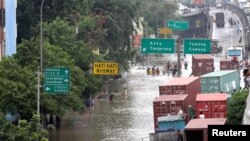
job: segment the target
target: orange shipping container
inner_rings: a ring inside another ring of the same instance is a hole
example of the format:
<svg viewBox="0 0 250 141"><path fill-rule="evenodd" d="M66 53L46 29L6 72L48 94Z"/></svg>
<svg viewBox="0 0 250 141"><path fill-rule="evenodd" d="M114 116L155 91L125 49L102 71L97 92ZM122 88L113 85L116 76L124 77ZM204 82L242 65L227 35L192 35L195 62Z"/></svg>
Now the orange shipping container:
<svg viewBox="0 0 250 141"><path fill-rule="evenodd" d="M205 118L226 118L227 108L227 98L228 94L222 93L210 93L206 94L197 94L196 103L197 118L199 118L200 113L202 112L205 116Z"/></svg>
<svg viewBox="0 0 250 141"><path fill-rule="evenodd" d="M201 93L201 89L200 78L198 77L177 77L179 78L174 78L166 83L163 84L159 86L159 94L162 95L173 95L184 94L188 94L186 101L187 101L188 105L192 105L195 109L196 104L195 103L197 93Z"/></svg>
<svg viewBox="0 0 250 141"><path fill-rule="evenodd" d="M221 59L220 62L220 70L233 70L241 68L240 67L240 66L239 62L234 62L229 59Z"/></svg>
<svg viewBox="0 0 250 141"><path fill-rule="evenodd" d="M204 0L193 0L193 4L198 5L204 5Z"/></svg>
<svg viewBox="0 0 250 141"><path fill-rule="evenodd" d="M209 73L214 71L215 67L214 69L214 60L212 56L211 55L203 54L199 54L197 55L193 55L192 58L192 75L194 76L198 76Z"/></svg>
<svg viewBox="0 0 250 141"><path fill-rule="evenodd" d="M177 95L162 95L156 98L153 102L154 121L154 125L155 129L158 128L158 121L157 123L158 117L160 117L170 115L177 115L179 111L180 108L182 108L184 113L187 113L187 104L186 102L187 94L181 94Z"/></svg>

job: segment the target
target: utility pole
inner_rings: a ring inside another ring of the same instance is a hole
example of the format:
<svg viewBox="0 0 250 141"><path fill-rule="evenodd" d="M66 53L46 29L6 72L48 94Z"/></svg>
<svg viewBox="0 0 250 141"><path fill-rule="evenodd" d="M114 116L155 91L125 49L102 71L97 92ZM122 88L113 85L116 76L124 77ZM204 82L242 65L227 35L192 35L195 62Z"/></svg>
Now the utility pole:
<svg viewBox="0 0 250 141"><path fill-rule="evenodd" d="M175 35L175 39L177 44L177 74L179 78L181 75L181 38L177 35Z"/></svg>
<svg viewBox="0 0 250 141"><path fill-rule="evenodd" d="M156 0L155 6L156 12L156 28L157 32L156 30L157 34L157 38L159 38L159 26L158 28L159 16L158 17L159 14L157 6L158 8L158 0Z"/></svg>
<svg viewBox="0 0 250 141"><path fill-rule="evenodd" d="M42 36L43 38L42 29L43 31L42 26L42 21L43 23L42 18L43 6L44 0L42 0L40 8L40 66L37 73L38 77L37 92L37 114L40 118L40 91L41 85L40 78L42 74L43 70L43 46L42 42L43 44L43 40Z"/></svg>
<svg viewBox="0 0 250 141"><path fill-rule="evenodd" d="M177 38L177 46L178 60L178 77L180 77L181 73L181 48L180 50L181 46L181 39L179 38Z"/></svg>

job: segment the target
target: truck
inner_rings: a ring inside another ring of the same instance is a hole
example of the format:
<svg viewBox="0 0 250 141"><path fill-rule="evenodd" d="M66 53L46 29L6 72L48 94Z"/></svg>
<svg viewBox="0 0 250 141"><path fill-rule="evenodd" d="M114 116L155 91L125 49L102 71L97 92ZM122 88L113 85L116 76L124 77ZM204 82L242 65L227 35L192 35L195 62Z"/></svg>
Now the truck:
<svg viewBox="0 0 250 141"><path fill-rule="evenodd" d="M224 17L224 13L222 12L218 12L215 14L216 20L216 26L219 27L224 27L224 22L225 24Z"/></svg>

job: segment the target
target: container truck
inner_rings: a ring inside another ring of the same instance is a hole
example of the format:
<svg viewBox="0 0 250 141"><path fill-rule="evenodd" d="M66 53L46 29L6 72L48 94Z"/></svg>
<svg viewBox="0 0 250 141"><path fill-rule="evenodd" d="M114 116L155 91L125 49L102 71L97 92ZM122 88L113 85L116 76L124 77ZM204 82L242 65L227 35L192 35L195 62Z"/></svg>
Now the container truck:
<svg viewBox="0 0 250 141"><path fill-rule="evenodd" d="M218 12L215 14L216 20L216 26L219 27L224 27L224 22L225 24L224 17L224 13L222 12Z"/></svg>

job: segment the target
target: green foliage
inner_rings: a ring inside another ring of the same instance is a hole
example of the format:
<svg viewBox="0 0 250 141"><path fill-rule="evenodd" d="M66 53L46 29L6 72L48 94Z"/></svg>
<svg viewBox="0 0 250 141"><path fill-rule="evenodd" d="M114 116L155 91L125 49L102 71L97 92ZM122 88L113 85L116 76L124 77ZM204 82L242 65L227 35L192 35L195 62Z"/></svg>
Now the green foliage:
<svg viewBox="0 0 250 141"><path fill-rule="evenodd" d="M246 100L249 93L249 91L247 90L242 90L244 91L239 91L233 94L233 96L229 99L228 103L227 118L227 124L234 125L240 125L242 123L243 115L245 110L246 104Z"/></svg>
<svg viewBox="0 0 250 141"><path fill-rule="evenodd" d="M128 68L127 63L128 60L130 56L130 41L129 37L132 33L134 31L133 22L133 21L138 22L139 15L137 11L138 11L138 9L139 3L135 1L131 0L127 0L125 3L123 0L97 1L99 0L97 0L91 9L92 12L99 16L98 24L105 32L103 40L100 40L99 45L102 51L107 51L105 50L109 49L109 54L104 58L107 60L114 61L118 62L120 67L121 67L121 70L126 69Z"/></svg>
<svg viewBox="0 0 250 141"><path fill-rule="evenodd" d="M29 123L25 120L20 120L18 126L13 125L13 124L6 121L2 113L0 111L0 126L1 124L0 133L0 140L9 141L48 141L48 139L46 137L48 133L43 129L41 129L41 127L40 122L39 124L40 118L36 115L34 115Z"/></svg>
<svg viewBox="0 0 250 141"><path fill-rule="evenodd" d="M141 4L139 0L128 0L125 2L122 0L74 0L61 1L57 0L45 0L43 7L43 46L43 69L46 67L54 67L65 66L70 68L71 72L70 85L71 83L71 90L69 94L63 95L51 95L43 93L43 87L41 90L41 108L43 112L62 116L67 110L72 109L76 111L81 111L84 109L82 100L92 94L94 95L103 85L103 80L106 77L90 75L90 64L96 61L113 61L119 63L119 68L120 72L128 70L128 60L138 52L130 47L130 36L134 30L133 22L139 23ZM0 108L4 113L11 112L15 112L19 113L22 119L30 120L33 113L36 112L37 77L36 73L40 64L40 20L41 0L37 1L31 0L18 0L17 12L18 34L18 43L17 52L14 56L4 58L0 63ZM156 28L155 19L156 13L160 17L164 16L167 19L172 17L175 7L170 5L159 2L156 7L148 5L147 13L143 14L149 26ZM19 127L24 136L27 132L21 128L31 125L23 123ZM93 54L94 49L100 49L100 54ZM164 24L164 19L160 19L159 27ZM37 134L30 134L32 138L37 138ZM151 16L151 11L155 11Z"/></svg>
<svg viewBox="0 0 250 141"><path fill-rule="evenodd" d="M140 11L140 16L141 14L143 18L144 16L144 20L147 25L147 26L143 28L149 28L148 34L152 34L153 33L149 31L152 29L153 29L155 35L157 35L157 28L167 27L166 26L166 21L170 19L173 20L173 19L177 19L179 17L176 17L174 13L175 13L177 9L177 5L174 3L169 3L165 1L157 0L145 0L142 4Z"/></svg>
<svg viewBox="0 0 250 141"><path fill-rule="evenodd" d="M11 112L18 112L21 116L22 118L26 119L34 112L35 100L35 73L31 71L31 70L27 68L23 68L18 65L16 59L12 57L5 57L0 63L0 108L4 113Z"/></svg>
<svg viewBox="0 0 250 141"><path fill-rule="evenodd" d="M47 21L50 22L57 18L55 17L60 17L67 20L70 20L72 23L77 22L78 16L81 15L89 13L89 8L91 4L91 0L69 0L65 1L59 0L44 0L43 7L43 21ZM17 22L18 28L17 26L18 32L18 43L21 43L22 39L29 40L34 36L37 34L33 32L33 28L38 25L39 25L40 21L40 12L41 4L42 0L18 0L17 3Z"/></svg>

